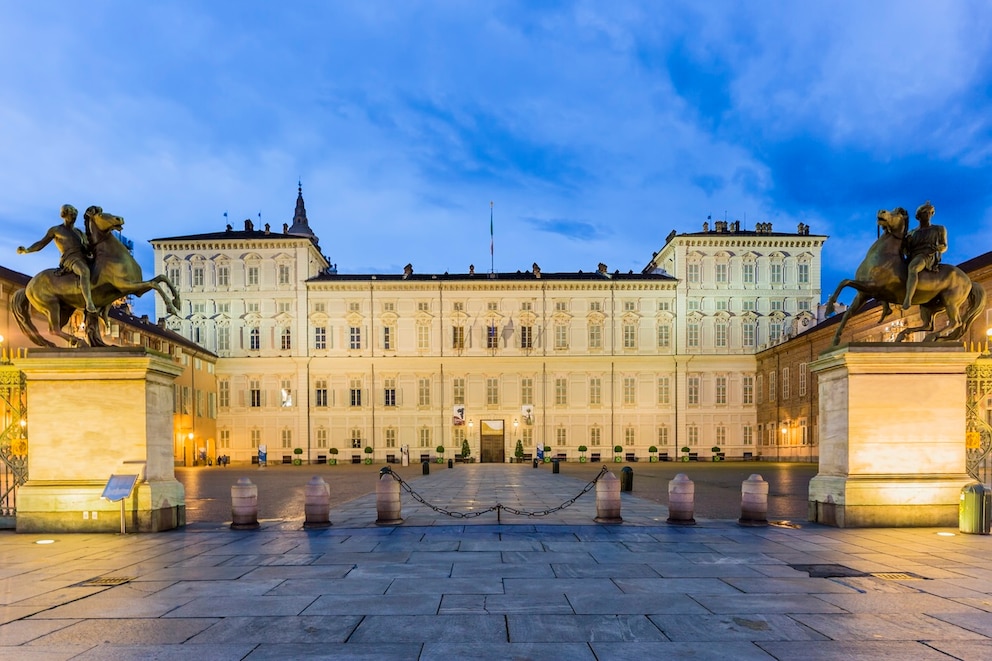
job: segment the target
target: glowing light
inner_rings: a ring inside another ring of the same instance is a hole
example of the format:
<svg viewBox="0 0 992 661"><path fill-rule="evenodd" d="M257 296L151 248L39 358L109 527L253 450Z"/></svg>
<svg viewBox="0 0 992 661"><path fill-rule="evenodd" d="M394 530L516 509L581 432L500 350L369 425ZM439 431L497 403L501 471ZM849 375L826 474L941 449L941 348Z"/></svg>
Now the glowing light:
<svg viewBox="0 0 992 661"><path fill-rule="evenodd" d="M55 543L55 540L51 539L41 539L43 540L38 540L34 543L41 545L46 545Z"/></svg>
<svg viewBox="0 0 992 661"><path fill-rule="evenodd" d="M952 532L939 532L938 531L937 536L951 537L956 536L956 534Z"/></svg>

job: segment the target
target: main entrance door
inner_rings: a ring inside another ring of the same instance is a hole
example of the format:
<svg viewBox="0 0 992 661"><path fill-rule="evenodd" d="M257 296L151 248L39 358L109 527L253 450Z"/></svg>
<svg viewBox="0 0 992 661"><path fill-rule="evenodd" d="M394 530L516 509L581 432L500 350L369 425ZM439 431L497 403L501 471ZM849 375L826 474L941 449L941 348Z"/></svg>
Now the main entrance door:
<svg viewBox="0 0 992 661"><path fill-rule="evenodd" d="M480 432L480 461L487 463L501 463L505 462L504 428L502 420L482 420Z"/></svg>

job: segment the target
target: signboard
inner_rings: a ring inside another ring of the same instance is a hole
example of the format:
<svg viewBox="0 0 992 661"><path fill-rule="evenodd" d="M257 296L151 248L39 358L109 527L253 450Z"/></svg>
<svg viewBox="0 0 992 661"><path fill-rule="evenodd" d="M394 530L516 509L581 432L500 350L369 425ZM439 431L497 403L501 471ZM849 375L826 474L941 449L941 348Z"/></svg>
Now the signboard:
<svg viewBox="0 0 992 661"><path fill-rule="evenodd" d="M137 475L111 475L106 485L102 494L102 498L114 502L122 501L129 496L135 485L139 476Z"/></svg>
<svg viewBox="0 0 992 661"><path fill-rule="evenodd" d="M455 405L453 408L453 426L460 426L465 424L465 405Z"/></svg>

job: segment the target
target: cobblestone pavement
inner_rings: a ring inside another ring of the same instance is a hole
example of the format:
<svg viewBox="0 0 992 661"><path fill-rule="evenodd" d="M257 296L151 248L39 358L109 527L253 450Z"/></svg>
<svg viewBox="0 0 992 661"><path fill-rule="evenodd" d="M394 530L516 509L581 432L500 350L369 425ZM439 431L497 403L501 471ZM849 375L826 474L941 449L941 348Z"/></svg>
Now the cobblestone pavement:
<svg viewBox="0 0 992 661"><path fill-rule="evenodd" d="M639 496L636 490L621 496L623 524L595 524L595 489L570 506L542 517L484 515L454 523L401 488L402 525L376 526L374 493L336 501L327 530L302 530L302 518L262 518L259 531L232 531L225 523L207 521L160 534L0 535L0 659L277 659L304 658L400 660L503 659L613 660L662 658L725 659L967 659L992 659L992 539L948 529L835 529L809 523L743 528L732 521L698 518L695 526L667 525L665 506ZM496 502L531 511L548 510L574 498L588 480L525 466L470 465L403 480L433 507L463 512ZM278 492L278 480L261 493Z"/></svg>

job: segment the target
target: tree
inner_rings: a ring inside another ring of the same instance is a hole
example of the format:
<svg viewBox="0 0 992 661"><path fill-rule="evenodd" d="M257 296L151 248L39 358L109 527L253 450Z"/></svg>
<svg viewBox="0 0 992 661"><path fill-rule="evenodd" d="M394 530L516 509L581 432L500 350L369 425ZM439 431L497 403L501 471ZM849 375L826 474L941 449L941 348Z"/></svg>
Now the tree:
<svg viewBox="0 0 992 661"><path fill-rule="evenodd" d="M461 450L461 457L464 459L470 457L470 448L469 443L467 438L465 438L462 443Z"/></svg>
<svg viewBox="0 0 992 661"><path fill-rule="evenodd" d="M515 446L514 455L518 461L522 460L524 456L524 451L522 441L521 439L518 439Z"/></svg>

